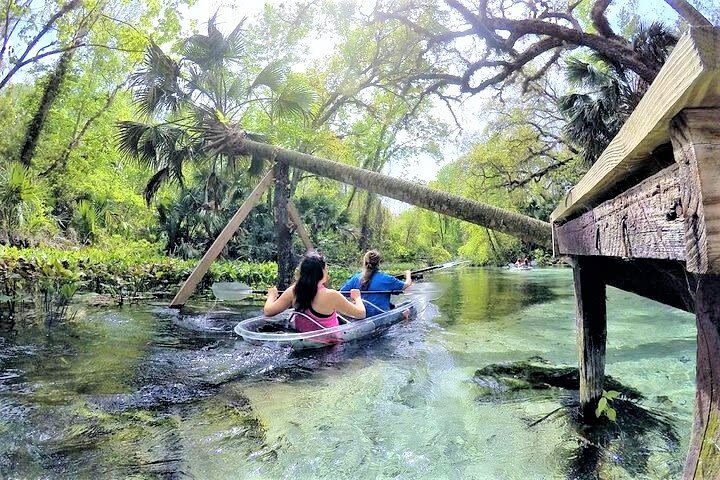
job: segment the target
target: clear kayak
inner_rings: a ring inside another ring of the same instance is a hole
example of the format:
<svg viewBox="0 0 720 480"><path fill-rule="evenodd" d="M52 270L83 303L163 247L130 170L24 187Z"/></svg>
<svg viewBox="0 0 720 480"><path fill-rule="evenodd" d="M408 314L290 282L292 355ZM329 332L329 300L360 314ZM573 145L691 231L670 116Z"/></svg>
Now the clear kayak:
<svg viewBox="0 0 720 480"><path fill-rule="evenodd" d="M410 319L421 313L427 305L425 301L419 298L414 298L398 305L393 309L375 316L359 320L346 320L339 317L341 324L335 327L318 329L313 331L301 332L294 329L294 317L299 314L292 310L288 310L273 317L259 316L242 321L235 326L234 331L247 341L255 343L267 343L285 346L291 346L296 349L318 348L368 337L381 334L394 324L406 319Z"/></svg>

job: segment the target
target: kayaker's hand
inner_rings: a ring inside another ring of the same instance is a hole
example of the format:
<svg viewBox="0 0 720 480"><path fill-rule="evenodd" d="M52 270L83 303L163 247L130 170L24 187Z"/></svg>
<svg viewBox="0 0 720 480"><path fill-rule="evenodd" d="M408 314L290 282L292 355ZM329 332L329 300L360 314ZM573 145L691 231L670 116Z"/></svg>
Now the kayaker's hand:
<svg viewBox="0 0 720 480"><path fill-rule="evenodd" d="M278 291L277 287L274 286L268 289L268 299L275 301L278 297Z"/></svg>
<svg viewBox="0 0 720 480"><path fill-rule="evenodd" d="M350 292L350 296L352 300L356 301L361 298L361 294L359 289L351 289Z"/></svg>
<svg viewBox="0 0 720 480"><path fill-rule="evenodd" d="M410 270L406 270L404 273L405 277L405 283L403 287L403 289L405 289L412 285L412 273Z"/></svg>

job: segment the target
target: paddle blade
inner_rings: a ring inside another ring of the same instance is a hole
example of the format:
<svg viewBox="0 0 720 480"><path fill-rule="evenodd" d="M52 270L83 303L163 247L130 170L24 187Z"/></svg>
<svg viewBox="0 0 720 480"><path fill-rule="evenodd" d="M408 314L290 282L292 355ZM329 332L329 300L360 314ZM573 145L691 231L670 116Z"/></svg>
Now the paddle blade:
<svg viewBox="0 0 720 480"><path fill-rule="evenodd" d="M218 300L225 301L238 301L244 299L252 294L252 290L249 286L239 282L216 282L210 287L214 295Z"/></svg>

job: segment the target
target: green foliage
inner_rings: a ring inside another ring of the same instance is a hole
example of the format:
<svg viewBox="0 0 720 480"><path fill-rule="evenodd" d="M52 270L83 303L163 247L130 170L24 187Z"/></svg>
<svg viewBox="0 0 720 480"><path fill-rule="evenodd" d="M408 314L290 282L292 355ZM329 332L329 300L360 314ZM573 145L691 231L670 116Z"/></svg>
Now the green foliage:
<svg viewBox="0 0 720 480"><path fill-rule="evenodd" d="M76 292L92 292L112 295L120 302L148 293L159 293L173 295L191 273L198 262L179 260L161 255L157 246L144 242L127 243L118 237L103 248L88 247L78 250L65 251L43 247L28 249L0 246L0 305L3 318L13 319L28 301L36 299L48 321L55 322L65 319L68 307ZM198 293L207 292L210 285L217 281L236 281L250 285L254 288L263 289L274 285L277 274L277 266L274 262L257 263L219 260L212 264L210 270L198 287ZM330 264L330 285L340 286L355 270Z"/></svg>
<svg viewBox="0 0 720 480"><path fill-rule="evenodd" d="M69 268L69 262L54 258L42 257L33 265L37 268L35 278L31 277L25 281L34 281L35 294L41 299L45 320L52 324L66 319L67 310L71 300L77 290L80 277L79 273Z"/></svg>
<svg viewBox="0 0 720 480"><path fill-rule="evenodd" d="M565 74L568 82L578 90L562 96L558 99L558 106L566 121L564 132L568 140L579 148L586 164L590 165L596 161L636 107L649 86L644 82L638 81L632 73L623 66L609 61L597 53L586 58L570 57L566 63ZM648 26L641 25L631 38L632 45L637 54L642 57L662 65L677 41L676 37L660 24L655 23Z"/></svg>
<svg viewBox="0 0 720 480"><path fill-rule="evenodd" d="M598 405L595 411L596 418L600 418L603 414L610 420L614 422L616 421L616 410L611 407L610 403L613 399L617 398L620 394L619 392L613 390L607 391L603 390L602 395L598 402Z"/></svg>
<svg viewBox="0 0 720 480"><path fill-rule="evenodd" d="M34 215L41 212L43 207L37 186L29 170L18 162L13 162L0 167L0 230L10 232L27 226Z"/></svg>
<svg viewBox="0 0 720 480"><path fill-rule="evenodd" d="M535 180L531 178L520 188L513 188L513 181L519 177L545 168L546 159L528 155L528 151L542 150L542 145L535 131L524 122L526 116L524 112L516 111L513 119L492 124L488 128L491 133L482 141L474 145L467 154L443 167L430 186L467 198L545 220L565 191L568 176L576 176L574 165L570 162ZM469 259L478 264L504 265L518 256L528 256L528 248L515 238L475 225L445 217L419 209L414 208L402 214L391 224L388 250L395 258L408 261L426 259L434 263L458 256ZM557 155L561 161L568 157L566 152L558 151Z"/></svg>

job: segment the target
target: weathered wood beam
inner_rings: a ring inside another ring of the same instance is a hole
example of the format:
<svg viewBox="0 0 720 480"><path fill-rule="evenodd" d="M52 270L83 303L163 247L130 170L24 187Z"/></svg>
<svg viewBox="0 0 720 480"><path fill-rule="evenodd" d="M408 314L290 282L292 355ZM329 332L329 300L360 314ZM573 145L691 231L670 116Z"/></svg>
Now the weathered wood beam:
<svg viewBox="0 0 720 480"><path fill-rule="evenodd" d="M681 199L681 207L685 225L685 241L687 270L694 273L704 274L709 273L720 274L720 108L713 109L687 109L672 120L671 135L676 161L680 164L679 180L683 188Z"/></svg>
<svg viewBox="0 0 720 480"><path fill-rule="evenodd" d="M642 168L654 150L669 139L669 121L684 108L720 106L720 28L695 27L682 37L642 100L616 136L589 171L565 197L551 215L552 222L568 219L577 212L607 200L608 190L621 179Z"/></svg>
<svg viewBox="0 0 720 480"><path fill-rule="evenodd" d="M700 275L696 295L697 357L695 410L689 450L685 465L683 478L687 480L694 479L720 479L720 275Z"/></svg>
<svg viewBox="0 0 720 480"><path fill-rule="evenodd" d="M696 281L695 275L687 274L683 262L651 259L638 259L628 260L612 257L602 257L602 272L597 273L604 276L606 284L622 290L630 292L666 305L689 312L694 313Z"/></svg>
<svg viewBox="0 0 720 480"><path fill-rule="evenodd" d="M272 183L274 178L271 169L261 180L216 239L187 279L172 301L170 307L178 308L184 305L214 261L237 230L242 222L258 202L263 193L267 190Z"/></svg>
<svg viewBox="0 0 720 480"><path fill-rule="evenodd" d="M580 382L580 404L583 418L590 423L596 420L594 411L603 392L607 330L606 307L606 288L599 260L591 257L574 257L573 262L573 273L576 304L576 324L577 348Z"/></svg>
<svg viewBox="0 0 720 480"><path fill-rule="evenodd" d="M294 203L290 200L287 205L290 219L296 227L296 231L302 242L307 252L314 250L313 244L298 210Z"/></svg>
<svg viewBox="0 0 720 480"><path fill-rule="evenodd" d="M685 260L684 222L680 210L681 186L678 176L679 166L672 165L622 194L563 224L554 226L555 253L561 255L606 256L626 258L648 258L672 260Z"/></svg>

